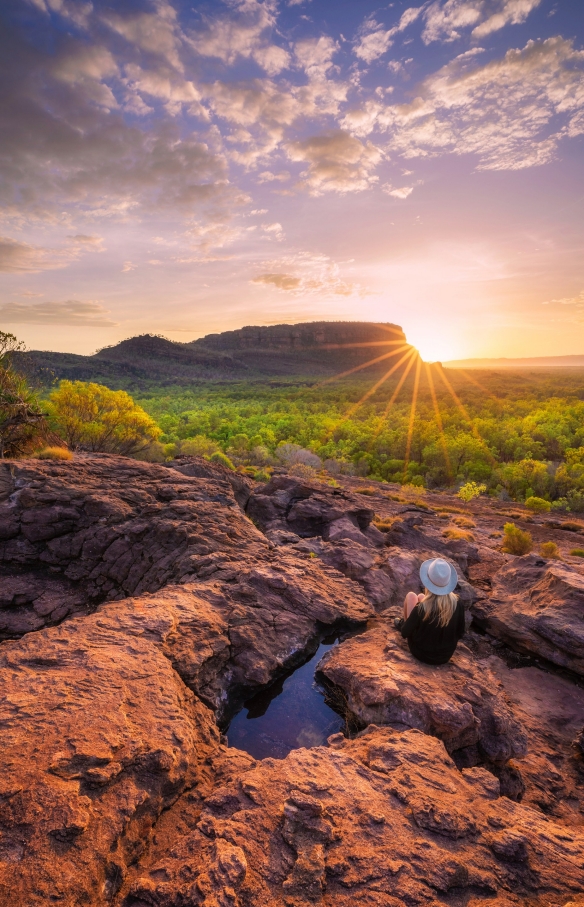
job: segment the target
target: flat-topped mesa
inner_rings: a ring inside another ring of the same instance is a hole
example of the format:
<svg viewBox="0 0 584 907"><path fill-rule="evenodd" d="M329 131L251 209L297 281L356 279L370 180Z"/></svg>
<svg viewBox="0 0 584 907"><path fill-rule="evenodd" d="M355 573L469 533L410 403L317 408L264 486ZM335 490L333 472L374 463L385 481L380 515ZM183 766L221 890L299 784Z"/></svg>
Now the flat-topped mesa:
<svg viewBox="0 0 584 907"><path fill-rule="evenodd" d="M193 342L189 346L220 350L246 350L250 349L271 350L304 350L325 348L329 345L348 345L354 343L385 343L395 341L407 343L402 327L389 323L346 322L315 322L292 325L286 324L267 326L247 326L237 330L208 335Z"/></svg>

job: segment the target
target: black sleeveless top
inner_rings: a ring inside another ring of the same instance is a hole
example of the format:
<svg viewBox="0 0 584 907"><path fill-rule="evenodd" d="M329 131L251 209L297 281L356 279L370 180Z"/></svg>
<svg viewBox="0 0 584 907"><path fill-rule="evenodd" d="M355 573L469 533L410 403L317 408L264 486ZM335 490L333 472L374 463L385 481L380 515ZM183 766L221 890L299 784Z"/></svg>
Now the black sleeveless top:
<svg viewBox="0 0 584 907"><path fill-rule="evenodd" d="M439 626L435 619L423 620L423 614L420 608L416 605L401 627L401 634L403 638L407 639L409 648L413 656L423 662L433 665L443 664L449 661L456 649L457 644L464 634L465 626L464 608L459 600L449 622L444 626Z"/></svg>

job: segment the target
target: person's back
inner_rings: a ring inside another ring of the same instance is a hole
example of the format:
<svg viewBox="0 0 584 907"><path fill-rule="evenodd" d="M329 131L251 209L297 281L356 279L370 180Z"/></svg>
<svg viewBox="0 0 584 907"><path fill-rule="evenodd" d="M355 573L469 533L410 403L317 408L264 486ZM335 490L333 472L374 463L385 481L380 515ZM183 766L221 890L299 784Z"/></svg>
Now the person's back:
<svg viewBox="0 0 584 907"><path fill-rule="evenodd" d="M437 665L447 663L454 653L458 642L465 632L464 608L453 591L458 581L456 569L441 557L425 561L420 568L420 578L426 590L422 596L410 591L407 595L404 604L404 619L395 622L403 638L407 639L412 656L428 664Z"/></svg>
<svg viewBox="0 0 584 907"><path fill-rule="evenodd" d="M439 597L429 593L422 602L418 603L400 628L402 637L406 638L412 655L422 662L435 665L443 664L449 661L456 649L459 640L464 634L465 628L464 607L455 595L451 594L455 602L451 614L445 622L440 611L431 600ZM431 606L425 608L426 602Z"/></svg>

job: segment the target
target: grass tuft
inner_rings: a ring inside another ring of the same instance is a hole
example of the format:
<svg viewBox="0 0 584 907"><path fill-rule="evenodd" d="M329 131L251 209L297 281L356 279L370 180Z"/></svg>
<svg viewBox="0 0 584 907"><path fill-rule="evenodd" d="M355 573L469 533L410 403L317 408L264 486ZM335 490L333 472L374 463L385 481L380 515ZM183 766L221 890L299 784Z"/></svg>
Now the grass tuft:
<svg viewBox="0 0 584 907"><path fill-rule="evenodd" d="M442 536L448 539L453 540L465 540L469 542L474 542L474 537L472 533L468 531L462 529L456 528L447 528L442 532Z"/></svg>
<svg viewBox="0 0 584 907"><path fill-rule="evenodd" d="M540 553L543 557L553 559L560 559L560 550L556 543L552 541L548 541L540 544Z"/></svg>
<svg viewBox="0 0 584 907"><path fill-rule="evenodd" d="M38 459L45 459L69 461L73 459L73 453L69 450L67 448L55 446L50 446L44 448L36 455Z"/></svg>

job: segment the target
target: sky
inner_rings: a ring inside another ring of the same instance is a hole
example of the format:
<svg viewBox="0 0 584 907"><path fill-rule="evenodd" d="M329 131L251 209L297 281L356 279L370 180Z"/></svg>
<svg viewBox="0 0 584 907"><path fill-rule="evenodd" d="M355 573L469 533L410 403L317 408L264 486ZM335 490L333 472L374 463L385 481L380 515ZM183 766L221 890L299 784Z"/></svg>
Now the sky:
<svg viewBox="0 0 584 907"><path fill-rule="evenodd" d="M580 0L434 0L415 6L399 0L382 6L365 0L214 0L200 3L159 0L2 0L0 17L0 329L14 333L31 348L87 354L137 333L156 333L181 342L246 325L346 319L398 323L426 359L584 354L584 3Z"/></svg>

